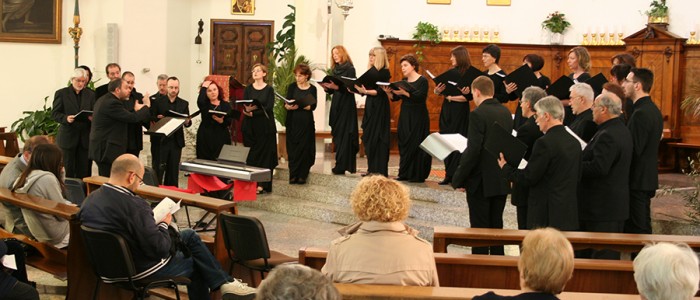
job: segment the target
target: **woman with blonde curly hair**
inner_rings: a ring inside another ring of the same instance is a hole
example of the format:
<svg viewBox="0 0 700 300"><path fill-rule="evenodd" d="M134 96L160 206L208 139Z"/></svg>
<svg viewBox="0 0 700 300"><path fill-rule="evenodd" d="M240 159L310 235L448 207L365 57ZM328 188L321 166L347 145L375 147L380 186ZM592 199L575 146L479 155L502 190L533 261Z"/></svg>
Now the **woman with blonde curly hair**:
<svg viewBox="0 0 700 300"><path fill-rule="evenodd" d="M322 273L335 282L363 284L408 285L417 286L439 286L435 262L431 244L417 236L418 232L402 223L408 216L411 204L408 189L397 181L381 176L367 176L359 182L350 197L350 202L354 213L360 221L340 230L342 237L332 242Z"/></svg>

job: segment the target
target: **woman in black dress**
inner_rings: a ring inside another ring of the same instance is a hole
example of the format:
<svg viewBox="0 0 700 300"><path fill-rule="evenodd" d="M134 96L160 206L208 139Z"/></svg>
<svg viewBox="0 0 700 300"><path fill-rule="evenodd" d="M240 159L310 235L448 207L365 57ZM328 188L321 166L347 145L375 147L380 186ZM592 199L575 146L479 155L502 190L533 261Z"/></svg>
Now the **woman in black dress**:
<svg viewBox="0 0 700 300"><path fill-rule="evenodd" d="M590 54L585 47L578 46L571 49L568 54L567 63L572 72L567 76L570 78L576 83L583 83L592 78L588 72L590 70L591 64ZM564 106L565 115L564 118L564 125L570 125L574 118L575 117L569 103L569 99L561 99Z"/></svg>
<svg viewBox="0 0 700 300"><path fill-rule="evenodd" d="M426 102L428 87L428 80L416 72L419 70L419 63L415 56L411 54L407 54L400 59L401 69L405 81L413 87L414 91L410 93L405 90L392 91L389 87L382 87L390 100L395 101L402 100L401 111L398 122L398 144L400 156L400 161L398 177L396 180L414 182L424 182L429 175L431 164L431 157L424 151L419 146L425 138L429 135L430 123Z"/></svg>
<svg viewBox="0 0 700 300"><path fill-rule="evenodd" d="M507 87L504 81L506 74L500 67L498 64L501 56L501 48L494 44L488 44L482 51L482 60L483 64L486 69L484 72L494 83L494 98L502 103L517 99L517 95L512 93L516 88L515 84L511 83Z"/></svg>
<svg viewBox="0 0 700 300"><path fill-rule="evenodd" d="M355 96L345 87L340 87L333 83L321 83L327 93L332 93L332 101L329 116L329 124L331 127L331 133L336 153L336 165L332 170L333 174L345 174L345 170L351 173L356 173L356 156L359 150L357 111ZM342 45L338 45L332 48L331 70L333 76L343 76L351 78L355 78L356 74L352 61L348 54L346 49Z"/></svg>
<svg viewBox="0 0 700 300"><path fill-rule="evenodd" d="M274 101L274 89L264 81L267 74L267 68L263 65L258 63L253 66L252 73L253 83L247 86L244 90L243 98L249 100L257 100L263 107L259 107L255 104L244 104L244 108L243 112L244 118L242 122L241 129L243 136L244 146L251 148L246 161L246 165L274 170L278 163L277 156L276 127L273 113ZM272 181L267 182L260 182L258 188L258 193L272 192Z"/></svg>
<svg viewBox="0 0 700 300"><path fill-rule="evenodd" d="M443 101L439 118L439 128L441 134L453 134L457 133L467 137L470 108L468 100L464 94L458 96L445 96ZM466 76L466 72L471 66L468 50L463 46L457 46L451 50L450 60L453 67L462 75ZM453 175L456 170L460 160L461 152L454 152L444 159L446 175L444 179L438 184L443 185L450 184ZM441 83L436 86L434 90L435 95L444 92L445 85ZM461 92L469 94L469 87L467 87Z"/></svg>
<svg viewBox="0 0 700 300"><path fill-rule="evenodd" d="M286 144L289 160L289 184L305 184L308 176L310 168L314 165L315 157L315 125L313 113L317 106L315 102L300 108L299 104L292 104L284 103L287 110L287 115L285 124L287 137ZM307 64L299 64L294 69L296 84L290 84L287 91L286 97L290 100L294 99L299 100L311 95L315 100L317 96L316 87L310 84L311 70Z"/></svg>
<svg viewBox="0 0 700 300"><path fill-rule="evenodd" d="M363 132L362 139L365 149L368 167L367 174L380 174L388 177L388 169L390 141L390 108L389 101L385 92L381 89L367 89L363 86L357 86L358 91L362 94L367 95L365 103L365 111L363 116L362 125ZM381 46L370 49L369 56L368 70L373 68L378 70L377 81L389 82L391 75L387 68L389 64L385 49Z"/></svg>
<svg viewBox="0 0 700 300"><path fill-rule="evenodd" d="M534 54L527 54L523 59L523 64L527 64L533 71L538 80L538 84L537 86L545 90L552 84L549 78L541 73L541 69L543 68L544 64L544 59L540 55ZM515 112L514 117L514 129L517 130L525 123L527 119L523 117L522 109L520 105L518 105ZM513 82L513 86L517 89L517 84L516 86ZM508 86L506 88L508 91Z"/></svg>
<svg viewBox="0 0 700 300"><path fill-rule="evenodd" d="M230 103L223 100L223 94L218 85L210 81L205 81L201 86L197 101L197 105L201 113L201 123L197 131L196 144L196 157L199 159L216 160L224 144L231 144L231 136L229 129L232 119L230 116L222 116L210 113L210 110L226 113L232 110Z"/></svg>

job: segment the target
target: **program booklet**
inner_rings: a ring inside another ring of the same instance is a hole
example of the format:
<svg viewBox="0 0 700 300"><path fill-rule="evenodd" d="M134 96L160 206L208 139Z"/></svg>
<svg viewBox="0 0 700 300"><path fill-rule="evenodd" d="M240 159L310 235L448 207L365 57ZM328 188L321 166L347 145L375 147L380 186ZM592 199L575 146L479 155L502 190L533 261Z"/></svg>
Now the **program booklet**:
<svg viewBox="0 0 700 300"><path fill-rule="evenodd" d="M438 159L443 160L453 152L455 151L464 152L467 147L467 138L466 138L460 134L441 134L436 132L431 134L420 144L420 148L432 156Z"/></svg>
<svg viewBox="0 0 700 300"><path fill-rule="evenodd" d="M178 211L181 207L181 201L177 202L177 203L168 197L165 197L153 210L154 220L157 224L163 220L168 213L173 214Z"/></svg>

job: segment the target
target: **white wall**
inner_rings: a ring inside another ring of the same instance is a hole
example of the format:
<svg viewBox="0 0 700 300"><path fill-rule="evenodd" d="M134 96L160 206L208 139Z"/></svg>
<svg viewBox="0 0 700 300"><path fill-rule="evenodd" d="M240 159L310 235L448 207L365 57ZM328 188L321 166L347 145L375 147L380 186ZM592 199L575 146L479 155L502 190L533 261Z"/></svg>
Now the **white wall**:
<svg viewBox="0 0 700 300"><path fill-rule="evenodd" d="M647 9L650 1L632 0L607 1L599 0L579 1L513 0L511 7L487 7L484 1L452 1L452 5L428 5L425 0L380 1L356 0L348 18L345 22L334 5L332 17L327 16L326 0L257 0L255 15L230 15L230 1L218 0L114 0L110 1L81 1L81 26L84 32L80 44L80 63L92 66L96 78L106 78L103 68L106 63L106 23L117 23L120 30L119 62L125 70L132 70L137 76L137 90L155 93L155 77L161 73L181 77L181 96L189 101L194 109L197 83L209 72L210 19L275 20L275 31L281 29L283 17L289 13L287 2L297 5L297 43L302 52L318 67L326 67L329 47L340 42L347 47L360 74L366 67L368 50L378 44L376 37L380 34L389 34L407 40L418 21L427 21L439 26L499 26L501 43L545 43L540 25L541 21L550 13L557 10L564 13L573 25L565 34L565 43L573 45L580 43L583 33L590 29L621 28L626 36L642 28L646 22L641 12ZM4 109L0 110L0 126L8 126L26 110L34 110L40 107L45 96L52 98L55 90L65 85L73 66L73 43L66 31L72 24L73 1L63 1L63 43L57 44L0 43L0 102ZM700 21L696 17L699 5L696 0L669 0L671 23L670 30L686 38L691 28L698 29ZM197 31L197 21L201 18L205 22L202 47L193 44ZM316 112L317 127L324 128L323 115L326 108L319 105ZM195 63L199 52L202 58L202 64ZM142 72L144 68L151 69L146 73Z"/></svg>

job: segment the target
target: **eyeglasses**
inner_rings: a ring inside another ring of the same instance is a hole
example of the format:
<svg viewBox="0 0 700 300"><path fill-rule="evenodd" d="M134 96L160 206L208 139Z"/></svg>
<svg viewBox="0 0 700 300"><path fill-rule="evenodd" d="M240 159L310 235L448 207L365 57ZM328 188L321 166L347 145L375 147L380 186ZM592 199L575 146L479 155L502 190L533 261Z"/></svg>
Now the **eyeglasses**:
<svg viewBox="0 0 700 300"><path fill-rule="evenodd" d="M137 174L136 172L132 172L134 175L135 176L140 180L140 184L138 185L144 185L144 181L142 177Z"/></svg>

